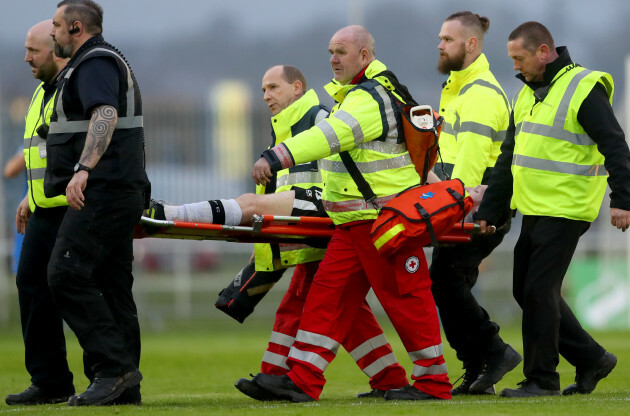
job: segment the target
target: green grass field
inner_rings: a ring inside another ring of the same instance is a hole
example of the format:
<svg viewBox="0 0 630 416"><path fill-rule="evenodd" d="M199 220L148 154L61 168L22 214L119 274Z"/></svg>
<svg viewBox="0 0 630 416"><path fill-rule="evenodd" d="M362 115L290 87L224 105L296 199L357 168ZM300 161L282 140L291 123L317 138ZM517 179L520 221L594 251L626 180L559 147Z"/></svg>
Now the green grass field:
<svg viewBox="0 0 630 416"><path fill-rule="evenodd" d="M9 393L19 392L29 385L29 379L23 364L23 348L19 328L0 331L0 392L2 399L0 414L62 414L68 412L84 415L198 414L251 415L396 415L416 414L429 415L602 415L630 415L630 332L592 332L596 339L619 357L618 365L608 378L602 381L594 393L588 396L514 400L495 397L458 397L450 401L434 402L387 402L380 400L357 400L353 395L368 389L367 378L356 366L347 353L342 350L326 372L328 382L319 402L302 404L283 402L257 402L243 395L234 388L234 381L257 371L269 334L271 322L267 320L252 320L241 325L226 319L214 321L168 325L165 331L143 333L143 351L141 369L145 377L142 384L143 406L126 406L95 408L70 408L64 405L42 406L23 408L6 406L4 396ZM82 373L81 351L73 335L69 334L68 354L77 390L82 392L86 387L86 380ZM407 369L411 369L411 363L395 333L384 319L380 319L400 361ZM445 353L452 383L462 374L461 365L456 359L452 350L445 345ZM523 378L520 365L497 385L497 390L507 387L513 387ZM501 330L504 338L518 350L522 350L518 327ZM559 367L563 387L573 382L574 369L563 360Z"/></svg>

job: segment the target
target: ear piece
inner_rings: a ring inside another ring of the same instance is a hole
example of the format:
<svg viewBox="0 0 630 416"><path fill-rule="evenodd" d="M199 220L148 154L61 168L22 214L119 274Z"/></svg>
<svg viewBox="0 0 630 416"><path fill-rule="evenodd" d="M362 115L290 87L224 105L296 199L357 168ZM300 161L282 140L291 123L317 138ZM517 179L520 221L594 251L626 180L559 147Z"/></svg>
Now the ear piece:
<svg viewBox="0 0 630 416"><path fill-rule="evenodd" d="M79 33L80 29L80 28L75 25L76 26L74 26L68 30L68 33L72 35Z"/></svg>

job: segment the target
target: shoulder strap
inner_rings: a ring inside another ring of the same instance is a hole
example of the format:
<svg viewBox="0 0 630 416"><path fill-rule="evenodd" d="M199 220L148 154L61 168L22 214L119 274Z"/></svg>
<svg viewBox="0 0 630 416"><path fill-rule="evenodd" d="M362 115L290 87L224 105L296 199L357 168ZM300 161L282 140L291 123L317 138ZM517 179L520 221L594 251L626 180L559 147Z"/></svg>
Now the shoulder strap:
<svg viewBox="0 0 630 416"><path fill-rule="evenodd" d="M368 183L359 170L356 164L347 151L344 151L339 153L339 154L344 165L353 179L366 202L371 203L377 211L381 210L375 202L376 196ZM406 86L400 83L394 73L388 70L386 70L376 75L376 77L381 76L388 78L394 87L397 94L409 105L417 105L417 104L409 92Z"/></svg>
<svg viewBox="0 0 630 416"><path fill-rule="evenodd" d="M372 204L377 211L381 210L375 202L376 196L370 186L361 173L353 159L349 155L348 151L343 151L339 153L339 154L345 167L356 184L363 197L367 202Z"/></svg>
<svg viewBox="0 0 630 416"><path fill-rule="evenodd" d="M376 75L376 77L383 76L389 79L390 83L394 86L394 90L403 100L407 105L415 106L418 105L414 99L406 86L400 83L394 73L389 70L386 70Z"/></svg>

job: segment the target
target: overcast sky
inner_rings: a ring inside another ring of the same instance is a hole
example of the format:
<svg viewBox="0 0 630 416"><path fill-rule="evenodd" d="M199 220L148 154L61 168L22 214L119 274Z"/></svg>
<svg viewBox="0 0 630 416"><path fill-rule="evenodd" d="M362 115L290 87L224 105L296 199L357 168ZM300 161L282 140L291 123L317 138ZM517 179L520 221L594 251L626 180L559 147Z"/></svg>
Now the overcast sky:
<svg viewBox="0 0 630 416"><path fill-rule="evenodd" d="M524 1L502 0L479 0L466 2L447 0L320 0L312 1L292 0L100 0L105 12L105 34L113 40L134 37L142 41L167 38L197 32L215 17L229 14L239 22L245 35L253 36L257 34L274 32L284 35L313 21L335 14L345 15L350 22L361 22L363 14L361 10L373 8L375 4L402 3L417 10L441 11L438 15L445 17L463 4L469 5L474 11L491 17L498 12L507 9L516 16L522 16L522 20L545 20L549 4L562 11L561 16L566 19L558 25L575 25L586 31L594 30L616 32L616 25L627 25L629 7L628 0L532 0ZM57 0L4 0L0 17L0 39L4 42L23 42L25 30L35 22L52 17L56 8Z"/></svg>
<svg viewBox="0 0 630 416"><path fill-rule="evenodd" d="M349 3L351 9L356 10L378 3L378 0L322 0L312 1L290 0L122 0L101 0L97 2L104 8L104 30L107 37L114 40L129 36L145 41L157 38L164 38L195 33L217 16L229 14L240 23L245 35L254 36L259 32L286 34L307 23L309 19L317 20L325 17L341 4L345 15ZM11 0L2 3L0 35L3 42L23 42L25 31L35 22L52 17L56 8L57 0Z"/></svg>
<svg viewBox="0 0 630 416"><path fill-rule="evenodd" d="M628 21L630 17L630 0L531 0L525 1L503 0L320 0L312 1L288 0L100 0L104 10L104 33L106 39L124 50L131 46L179 40L209 33L207 29L224 20L234 24L242 37L268 40L272 36L285 37L293 33L304 32L323 19L335 17L335 21L349 23L364 23L364 16L377 6L397 4L413 10L415 15L422 16L416 27L399 27L391 17L381 23L394 36L398 31L408 42L411 37L418 46L417 50L435 60L439 26L444 18L453 12L468 8L491 19L491 28L485 42L487 46L496 46L496 50L505 51L507 33L518 24L528 20L538 20L549 27L558 45L568 45L574 60L592 69L617 70L614 74L619 93L624 90L626 82L618 68L630 51L630 31ZM58 0L5 0L0 15L0 38L3 45L23 45L26 31L36 22L52 17ZM493 57L493 65L504 65L504 69L512 78L511 67L506 52ZM377 57L383 40L376 39ZM226 60L229 65L229 56L217 56L216 59ZM405 51L401 50L396 56L403 60ZM286 51L285 55L291 56L292 51ZM321 37L327 40L331 34ZM328 45L322 44L323 52ZM181 48L187 45L182 41Z"/></svg>

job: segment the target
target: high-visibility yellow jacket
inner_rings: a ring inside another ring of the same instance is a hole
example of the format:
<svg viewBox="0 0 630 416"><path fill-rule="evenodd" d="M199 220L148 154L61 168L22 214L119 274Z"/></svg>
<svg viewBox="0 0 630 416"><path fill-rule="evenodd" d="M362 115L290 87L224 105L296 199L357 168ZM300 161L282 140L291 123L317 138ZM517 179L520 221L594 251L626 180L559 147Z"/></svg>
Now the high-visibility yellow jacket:
<svg viewBox="0 0 630 416"><path fill-rule="evenodd" d="M451 177L461 179L466 186L474 187L487 180L488 174L484 178L484 173L495 164L509 124L510 108L506 95L489 68L489 64L485 55L481 54L471 65L460 71L452 71L444 86L441 97L439 113L445 118L439 141L441 160ZM442 170L439 165L435 170L439 176Z"/></svg>
<svg viewBox="0 0 630 416"><path fill-rule="evenodd" d="M271 123L274 139L274 146L295 135L310 128L318 122L326 118L328 112L322 107L314 90L309 90L301 97L279 113L271 118ZM258 243L254 245L256 271L269 271L294 266L301 263L322 260L326 249L318 249L302 244L268 244ZM279 171L276 178L275 192L290 191L293 186L308 189L313 186L322 187L321 175L318 169L317 160ZM265 187L259 185L256 190L257 195L266 193ZM268 190L275 188L270 186Z"/></svg>
<svg viewBox="0 0 630 416"><path fill-rule="evenodd" d="M46 141L38 135L37 130L42 124L49 125L54 102L54 95L44 104L44 98L45 92L44 87L44 83L41 83L34 92L25 119L24 146L24 153L27 171L28 191L28 199L31 212L34 212L37 207L48 208L67 205L67 201L65 195L48 198L44 195L44 176L47 162L46 155Z"/></svg>
<svg viewBox="0 0 630 416"><path fill-rule="evenodd" d="M519 210L522 214L561 217L576 220L593 221L597 216L605 192L608 173L604 167L604 157L597 149L596 143L587 135L577 120L577 115L582 103L599 81L605 86L611 103L614 91L613 79L609 74L568 65L558 72L552 81L551 88L542 102L536 102L533 89L526 85L520 92L514 107L515 145L512 163L513 183L513 192L511 207Z"/></svg>
<svg viewBox="0 0 630 416"><path fill-rule="evenodd" d="M333 109L329 117L312 128L267 151L267 158L271 160L272 169L277 170L321 158L320 167L324 183L323 196L324 207L336 225L359 220L374 220L377 216L377 209L365 201L355 182L343 164L338 153L347 150L377 197L375 203L380 207L405 188L421 182L406 148L403 131L396 121L400 114L393 95L394 87L386 77L379 74L386 70L386 66L376 59L370 63L358 85L341 85L334 80L324 88L338 103Z"/></svg>

